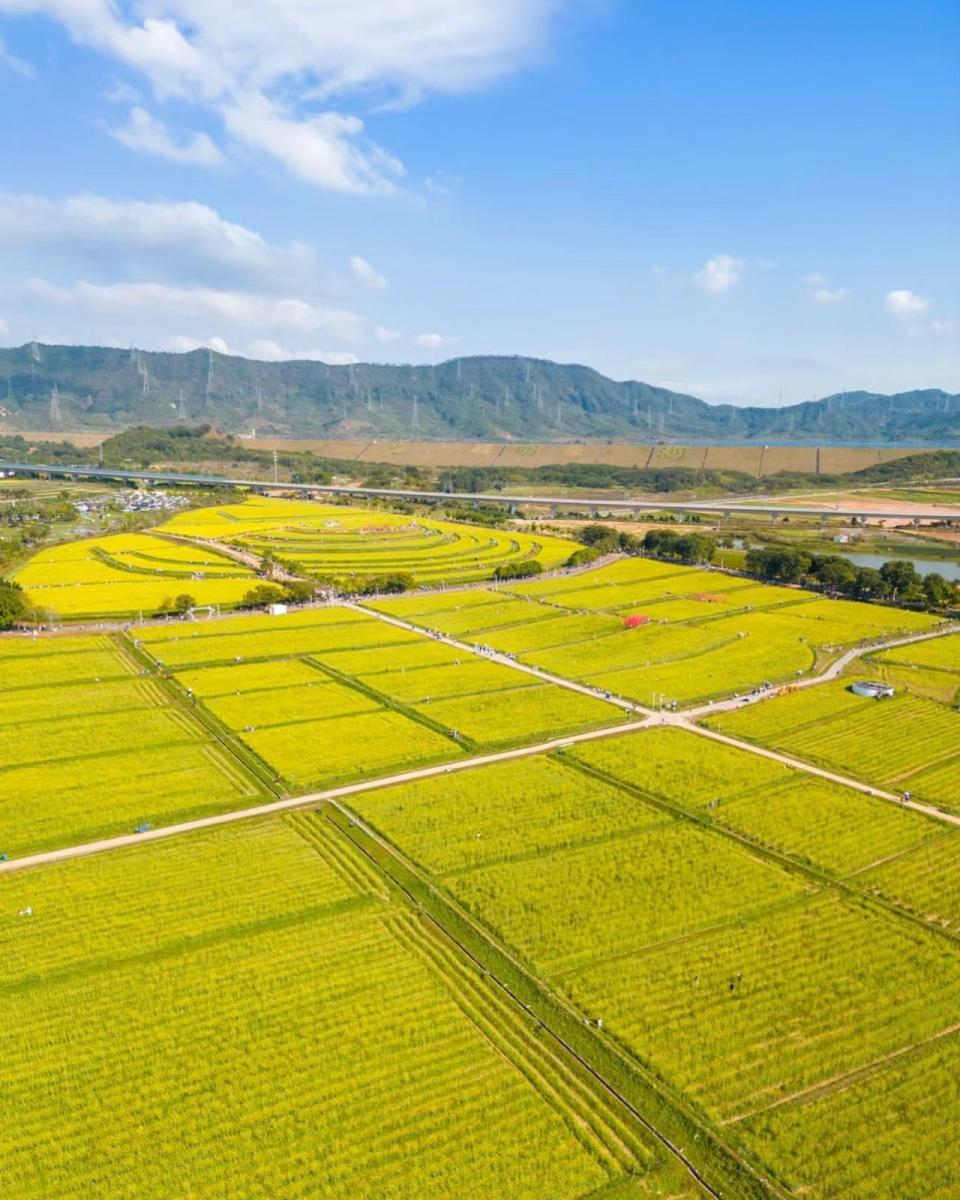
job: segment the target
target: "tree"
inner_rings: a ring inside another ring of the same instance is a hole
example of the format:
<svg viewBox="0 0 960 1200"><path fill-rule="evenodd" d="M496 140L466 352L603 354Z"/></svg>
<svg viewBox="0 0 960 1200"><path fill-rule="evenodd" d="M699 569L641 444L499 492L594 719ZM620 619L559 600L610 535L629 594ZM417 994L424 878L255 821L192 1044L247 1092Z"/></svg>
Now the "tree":
<svg viewBox="0 0 960 1200"><path fill-rule="evenodd" d="M811 573L816 580L834 593L851 591L854 585L857 577L857 570L855 566L838 554L820 557L815 557L811 566Z"/></svg>
<svg viewBox="0 0 960 1200"><path fill-rule="evenodd" d="M712 561L716 553L716 541L711 537L699 533L683 534L677 539L672 552L679 561L689 564L700 564Z"/></svg>
<svg viewBox="0 0 960 1200"><path fill-rule="evenodd" d="M768 548L753 548L747 551L745 558L747 570L760 576L765 579L777 580L792 583L799 582L811 567L812 559L810 555L802 551L788 547L770 547Z"/></svg>
<svg viewBox="0 0 960 1200"><path fill-rule="evenodd" d="M494 578L498 580L524 578L539 575L542 571L542 565L537 559L526 559L516 562L510 562L502 564L495 569Z"/></svg>
<svg viewBox="0 0 960 1200"><path fill-rule="evenodd" d="M860 599L881 598L888 593L888 587L879 570L868 567L861 567L856 570L851 590L853 595Z"/></svg>
<svg viewBox="0 0 960 1200"><path fill-rule="evenodd" d="M579 541L588 546L596 546L601 543L609 544L618 542L618 532L609 525L595 523L584 526L579 533Z"/></svg>
<svg viewBox="0 0 960 1200"><path fill-rule="evenodd" d="M895 599L908 599L911 595L920 593L922 588L922 580L912 562L903 559L886 561L880 568L880 575L889 588L891 596Z"/></svg>
<svg viewBox="0 0 960 1200"><path fill-rule="evenodd" d="M313 598L315 593L315 585L307 580L293 580L284 584L283 589L286 598L290 603L297 604L309 603Z"/></svg>
<svg viewBox="0 0 960 1200"><path fill-rule="evenodd" d="M19 584L11 581L0 580L0 630L10 629L28 620L30 608L25 594Z"/></svg>
<svg viewBox="0 0 960 1200"><path fill-rule="evenodd" d="M180 614L185 614L191 609L196 606L197 601L193 596L187 593L181 593L174 598L172 606L174 611Z"/></svg>
<svg viewBox="0 0 960 1200"><path fill-rule="evenodd" d="M958 602L958 587L944 578L941 574L935 572L927 575L923 578L922 586L924 597L927 603L934 607L947 607Z"/></svg>
<svg viewBox="0 0 960 1200"><path fill-rule="evenodd" d="M279 585L271 583L263 583L255 586L245 593L239 605L244 608L264 608L272 604L285 602L286 594L284 588Z"/></svg>

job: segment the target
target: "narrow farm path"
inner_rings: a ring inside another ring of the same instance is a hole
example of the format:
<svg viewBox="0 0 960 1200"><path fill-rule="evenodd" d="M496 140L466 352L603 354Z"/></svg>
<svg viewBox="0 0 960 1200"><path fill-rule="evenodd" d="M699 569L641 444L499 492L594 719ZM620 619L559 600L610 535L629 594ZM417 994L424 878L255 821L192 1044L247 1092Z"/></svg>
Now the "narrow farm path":
<svg viewBox="0 0 960 1200"><path fill-rule="evenodd" d="M153 530L154 535L182 544L204 547L220 555L235 561L250 568L259 574L263 571L264 562L262 557L252 552L217 540L199 537L190 537ZM300 581L301 577L291 573L276 562L273 566L269 581L284 583Z"/></svg>
<svg viewBox="0 0 960 1200"><path fill-rule="evenodd" d="M610 704L624 711L653 716L653 710L634 702L609 694L598 688L555 675L521 662L491 648L485 649L480 645L459 640L451 636L440 633L433 634L425 628L352 602L344 602L344 606L374 617L388 624L436 641L541 680Z"/></svg>
<svg viewBox="0 0 960 1200"><path fill-rule="evenodd" d="M898 639L882 639L852 648L844 653L819 675L797 681L789 686L799 690L833 681L840 676L845 668L858 658L879 650L892 649L953 634L960 636L960 624L952 623L946 627L923 633L906 636ZM721 700L682 710L684 716L691 720L710 715L734 710L743 706L746 698L741 697ZM774 697L780 692L782 685L775 685L758 693L747 701L751 704Z"/></svg>
<svg viewBox="0 0 960 1200"><path fill-rule="evenodd" d="M644 729L655 723L651 716L634 722L622 722L612 726L489 754L472 757L343 785L181 823L158 827L141 833L126 834L30 855L0 863L0 874L159 840L177 835L298 809L377 789L545 753L571 745Z"/></svg>
<svg viewBox="0 0 960 1200"><path fill-rule="evenodd" d="M960 827L960 817L914 801L905 802L895 794L871 787L860 781L816 767L803 761L701 727L688 720L683 713L648 714L641 719L489 754L471 757L285 798L263 804L148 830L142 833L126 834L25 856L0 863L0 875L33 867L142 844L196 831L299 809L383 788L547 753L573 745L663 726L685 729L696 735L725 743L744 751L780 762L789 767L926 814L945 824Z"/></svg>

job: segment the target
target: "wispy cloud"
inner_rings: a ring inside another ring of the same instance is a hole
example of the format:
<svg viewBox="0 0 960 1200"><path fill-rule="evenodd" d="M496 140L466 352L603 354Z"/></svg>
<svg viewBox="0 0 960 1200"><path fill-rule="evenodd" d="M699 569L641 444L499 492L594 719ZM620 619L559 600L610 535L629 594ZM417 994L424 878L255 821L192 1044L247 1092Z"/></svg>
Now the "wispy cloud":
<svg viewBox="0 0 960 1200"><path fill-rule="evenodd" d="M350 269L355 279L365 287L373 290L386 288L387 281L384 275L378 271L367 261L358 255L350 257Z"/></svg>
<svg viewBox="0 0 960 1200"><path fill-rule="evenodd" d="M285 4L232 4L225 0L153 0L145 17L137 7L108 4L106 0L0 0L0 8L17 14L43 13L63 23L75 40L133 68L148 80L158 98L181 98L217 114L233 138L248 149L281 162L290 173L322 188L359 193L393 191L403 169L395 157L367 137L362 119L342 108L349 97L361 98L366 107L410 106L432 92L458 93L487 85L539 54L553 18L573 4L573 0L403 0L285 0ZM169 133L171 145L184 149L183 140Z"/></svg>
<svg viewBox="0 0 960 1200"><path fill-rule="evenodd" d="M0 67L5 67L25 79L33 79L36 75L36 71L32 64L20 58L9 51L4 40L0 37Z"/></svg>
<svg viewBox="0 0 960 1200"><path fill-rule="evenodd" d="M700 270L694 274L693 281L700 289L710 294L719 295L731 290L739 284L747 265L743 259L727 254L719 254L707 260Z"/></svg>
<svg viewBox="0 0 960 1200"><path fill-rule="evenodd" d="M175 140L164 123L139 106L130 110L125 125L108 127L110 135L129 149L139 153L152 154L176 163L206 166L218 166L224 162L224 155L205 132L195 132Z"/></svg>
<svg viewBox="0 0 960 1200"><path fill-rule="evenodd" d="M929 311L931 304L929 299L909 289L895 289L887 292L885 299L885 306L888 313L898 320L906 322L914 321L923 316Z"/></svg>

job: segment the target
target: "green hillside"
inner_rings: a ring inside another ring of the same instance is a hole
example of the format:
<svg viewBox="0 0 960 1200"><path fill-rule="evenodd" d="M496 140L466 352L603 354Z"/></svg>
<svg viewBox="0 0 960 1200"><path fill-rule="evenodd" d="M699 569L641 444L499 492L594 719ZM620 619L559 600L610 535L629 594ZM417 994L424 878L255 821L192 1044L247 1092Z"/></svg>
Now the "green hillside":
<svg viewBox="0 0 960 1200"><path fill-rule="evenodd" d="M702 400L637 381L614 381L585 366L520 357L486 356L457 359L433 366L374 364L331 366L314 361L262 362L200 350L185 354L32 344L0 350L0 419L5 430L112 430L136 424L169 425L179 420L208 422L227 431L319 437L384 436L388 437L551 441L597 437L639 442L664 437L740 440L879 441L892 443L960 440L960 397L934 388L885 396L857 391L778 409L707 404Z"/></svg>

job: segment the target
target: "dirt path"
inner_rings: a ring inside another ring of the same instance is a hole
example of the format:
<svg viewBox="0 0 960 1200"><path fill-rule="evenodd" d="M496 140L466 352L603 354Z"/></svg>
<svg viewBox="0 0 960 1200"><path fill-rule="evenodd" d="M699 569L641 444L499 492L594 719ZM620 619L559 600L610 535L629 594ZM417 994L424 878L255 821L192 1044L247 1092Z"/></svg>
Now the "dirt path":
<svg viewBox="0 0 960 1200"><path fill-rule="evenodd" d="M154 829L141 833L125 834L50 851L41 852L0 863L0 875L28 868L142 844L196 831L316 805L329 801L383 788L542 754L571 745L637 731L648 727L653 722L648 718L625 723L490 754L476 756L313 792Z"/></svg>
<svg viewBox="0 0 960 1200"><path fill-rule="evenodd" d="M374 617L386 623L459 650L541 680L607 703L628 712L653 716L653 710L632 701L622 699L598 688L555 675L521 662L506 654L476 643L465 642L445 634L432 632L426 628L361 605L347 602L344 606Z"/></svg>
<svg viewBox="0 0 960 1200"><path fill-rule="evenodd" d="M853 648L845 652L818 676L803 679L789 685L791 689L800 690L832 681L839 677L847 666L858 658L878 650L892 649L949 635L960 635L960 624L952 623L948 626L924 633L906 636L898 639L883 639ZM718 713L735 710L745 706L745 699L751 704L776 697L782 690L784 685L776 685L762 691L751 697L730 698L683 710L683 715L691 720Z"/></svg>

